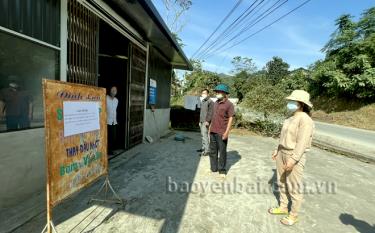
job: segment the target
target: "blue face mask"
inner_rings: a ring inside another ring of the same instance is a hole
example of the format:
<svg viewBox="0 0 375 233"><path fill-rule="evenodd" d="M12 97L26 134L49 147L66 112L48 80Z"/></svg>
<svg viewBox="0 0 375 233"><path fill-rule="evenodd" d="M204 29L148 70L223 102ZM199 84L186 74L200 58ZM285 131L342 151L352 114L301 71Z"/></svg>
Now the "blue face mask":
<svg viewBox="0 0 375 233"><path fill-rule="evenodd" d="M289 101L287 104L287 108L289 112L295 112L299 107L298 103L294 101Z"/></svg>

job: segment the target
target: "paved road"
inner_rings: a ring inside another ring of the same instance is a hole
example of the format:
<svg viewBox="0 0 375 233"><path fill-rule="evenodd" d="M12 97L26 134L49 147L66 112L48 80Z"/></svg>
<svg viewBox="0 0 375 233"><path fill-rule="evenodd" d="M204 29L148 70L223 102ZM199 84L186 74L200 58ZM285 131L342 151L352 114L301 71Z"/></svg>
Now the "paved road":
<svg viewBox="0 0 375 233"><path fill-rule="evenodd" d="M100 182L68 200L54 209L54 219L58 232L96 232L104 233L108 232L173 233L223 233L247 233L251 232L262 233L350 233L354 232L367 233L375 233L375 165L364 163L315 148L308 154L305 172L306 194L300 215L301 221L295 226L288 228L279 224L280 217L267 215L267 209L277 203L276 194L270 188L275 179L275 163L270 158L270 152L277 143L275 139L252 136L231 136L228 149L229 153L228 159L229 173L225 180L209 173L209 161L207 157L199 158L194 151L200 147L199 133L184 132L189 138L185 143L173 141L173 138L166 138L155 144L139 146L110 162L110 178L113 185L120 195L130 200L126 208L122 210L113 205L85 205L90 195L98 189ZM45 223L45 215L41 214L14 232L21 233L40 232Z"/></svg>
<svg viewBox="0 0 375 233"><path fill-rule="evenodd" d="M375 163L375 131L371 131L353 128L320 122L315 121L316 127L316 131L314 137L314 145L336 152L358 159L369 162ZM253 112L241 107L237 108L242 112L244 119L251 121L255 119L263 119L263 114ZM280 116L269 116L272 121L282 124L283 120Z"/></svg>
<svg viewBox="0 0 375 233"><path fill-rule="evenodd" d="M371 131L367 130L359 129L343 126L342 126L320 122L315 121L316 128L317 132L321 132L327 134L332 135L343 140L366 145L370 147L375 147L375 131Z"/></svg>

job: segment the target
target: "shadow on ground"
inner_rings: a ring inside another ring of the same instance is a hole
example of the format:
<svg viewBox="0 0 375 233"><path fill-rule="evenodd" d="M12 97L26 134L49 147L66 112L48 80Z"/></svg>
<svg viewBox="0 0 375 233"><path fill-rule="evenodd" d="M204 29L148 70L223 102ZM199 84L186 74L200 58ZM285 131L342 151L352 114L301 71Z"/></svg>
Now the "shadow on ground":
<svg viewBox="0 0 375 233"><path fill-rule="evenodd" d="M272 176L268 182L269 185L271 186L273 194L275 197L279 205L280 205L280 195L278 191L277 180L277 171L276 169L272 169Z"/></svg>
<svg viewBox="0 0 375 233"><path fill-rule="evenodd" d="M277 201L278 205L280 205L280 193L278 188L277 179L277 171L276 169L272 169L272 176L268 182L268 183L271 187L271 189L275 198ZM288 195L288 201L289 199L288 207L289 212L291 210L292 202L291 197L292 196Z"/></svg>
<svg viewBox="0 0 375 233"><path fill-rule="evenodd" d="M128 201L125 210L116 205L96 203L95 207L87 204L90 198L101 186L104 179L100 180L90 187L73 196L53 209L53 220L59 232L92 232L99 227L115 219L124 217L124 224L112 224L119 228L111 229L111 232L126 232L126 214L142 217L154 222L155 226L143 230L150 232L177 232L188 200L189 192L167 192L168 177L176 182L182 182L193 183L196 174L200 159L195 151L200 145L198 134L183 132L190 137L189 143L177 142L171 137L162 139L162 143L157 143L150 145L142 145L134 149L132 153L137 155L129 159L124 159L128 153L117 157L110 161L110 178L113 188L118 191L120 196ZM17 233L26 232L41 232L46 222L46 214L44 213L35 217L22 226L13 231ZM240 158L238 152L231 152L228 161L228 166L235 164ZM142 229L147 226L138 226Z"/></svg>
<svg viewBox="0 0 375 233"><path fill-rule="evenodd" d="M357 219L352 215L350 214L344 213L340 215L339 218L343 224L348 225L352 225L358 232L363 233L371 233L375 232L375 225L373 226L372 226L368 223L362 220L358 219Z"/></svg>
<svg viewBox="0 0 375 233"><path fill-rule="evenodd" d="M227 172L230 172L231 167L235 165L240 159L241 161L241 156L238 151L231 151L227 152Z"/></svg>

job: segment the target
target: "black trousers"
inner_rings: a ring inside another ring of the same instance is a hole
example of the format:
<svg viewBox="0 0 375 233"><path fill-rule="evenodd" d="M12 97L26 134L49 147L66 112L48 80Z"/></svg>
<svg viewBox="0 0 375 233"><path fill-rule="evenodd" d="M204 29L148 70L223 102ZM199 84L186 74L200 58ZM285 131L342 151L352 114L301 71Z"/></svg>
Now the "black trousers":
<svg viewBox="0 0 375 233"><path fill-rule="evenodd" d="M116 148L117 146L117 125L107 125L108 133L108 140L107 144L108 148L108 154L112 154L115 149L118 149Z"/></svg>
<svg viewBox="0 0 375 233"><path fill-rule="evenodd" d="M210 133L210 159L211 171L214 172L219 171L219 173L226 173L227 152L227 146L228 140L223 140L221 134L214 133Z"/></svg>
<svg viewBox="0 0 375 233"><path fill-rule="evenodd" d="M18 130L19 128L21 118L18 116L6 116L6 121L7 131L11 131Z"/></svg>

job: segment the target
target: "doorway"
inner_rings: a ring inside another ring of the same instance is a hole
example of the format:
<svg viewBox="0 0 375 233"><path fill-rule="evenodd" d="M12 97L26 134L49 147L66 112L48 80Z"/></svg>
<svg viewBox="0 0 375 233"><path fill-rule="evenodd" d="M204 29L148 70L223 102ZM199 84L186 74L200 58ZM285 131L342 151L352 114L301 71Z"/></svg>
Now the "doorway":
<svg viewBox="0 0 375 233"><path fill-rule="evenodd" d="M112 86L117 86L117 93L116 97L119 102L117 109L117 121L118 123L116 131L116 139L113 143L114 146L113 151L113 155L110 155L110 158L120 154L128 148L127 142L128 120L128 106L129 98L128 100L129 87L128 83L129 77L129 70L128 53L129 41L122 35L105 23L106 22L101 21L99 27L99 44L98 75L99 73L98 82L98 86L106 88L108 95Z"/></svg>

